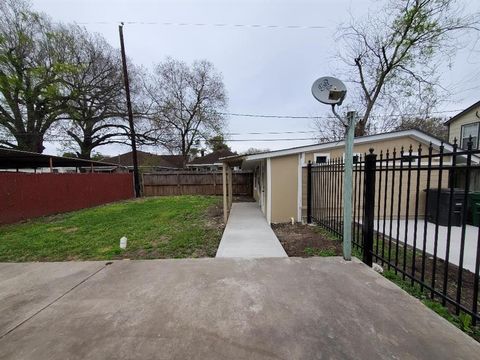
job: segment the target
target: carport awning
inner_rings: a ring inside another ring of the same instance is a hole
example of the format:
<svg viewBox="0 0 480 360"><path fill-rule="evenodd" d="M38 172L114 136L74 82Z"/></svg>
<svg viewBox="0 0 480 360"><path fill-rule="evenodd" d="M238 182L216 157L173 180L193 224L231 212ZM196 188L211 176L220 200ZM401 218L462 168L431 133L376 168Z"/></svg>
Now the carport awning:
<svg viewBox="0 0 480 360"><path fill-rule="evenodd" d="M52 167L99 167L117 167L120 165L106 162L97 161L74 158L63 157L36 153L16 150L0 148L0 169L16 169Z"/></svg>
<svg viewBox="0 0 480 360"><path fill-rule="evenodd" d="M226 164L230 167L234 167L236 166L241 167L242 164L245 157L244 155L233 155L235 156L231 156L218 159L223 162L222 163Z"/></svg>

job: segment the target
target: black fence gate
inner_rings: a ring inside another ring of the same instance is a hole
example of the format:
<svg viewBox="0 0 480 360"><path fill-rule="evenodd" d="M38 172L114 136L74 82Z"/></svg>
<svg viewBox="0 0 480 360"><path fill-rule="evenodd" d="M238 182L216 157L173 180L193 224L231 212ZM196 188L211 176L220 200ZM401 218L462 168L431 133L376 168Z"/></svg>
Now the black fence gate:
<svg viewBox="0 0 480 360"><path fill-rule="evenodd" d="M474 326L480 318L479 314L480 220L480 193L471 191L470 182L471 172L480 170L480 150L473 150L471 140L463 150L456 145L441 145L435 148L431 143L425 153L420 145L417 149L385 151L375 155L373 148L369 153L354 158L352 245L354 251L360 252L364 262L371 265L373 261L394 272L427 292L432 299L437 299L457 313L463 312L471 316ZM342 238L343 226L343 187L344 159L333 159L324 164L308 164L307 191L307 221L316 223Z"/></svg>

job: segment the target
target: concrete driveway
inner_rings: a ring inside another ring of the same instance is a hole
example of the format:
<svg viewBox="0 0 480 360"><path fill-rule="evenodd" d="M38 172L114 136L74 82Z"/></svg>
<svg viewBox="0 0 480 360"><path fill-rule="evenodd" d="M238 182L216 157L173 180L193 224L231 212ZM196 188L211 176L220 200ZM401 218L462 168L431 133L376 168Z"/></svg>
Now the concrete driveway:
<svg viewBox="0 0 480 360"><path fill-rule="evenodd" d="M473 273L475 272L479 228L470 225L466 225L465 242L465 248L463 262L463 268L468 270ZM392 226L393 230L392 235L393 239L400 238L400 244L404 244L406 227L408 222L407 244L413 247L415 242L414 230L415 226L415 220L393 220ZM449 262L458 266L460 262L461 235L462 229L460 226L451 226L451 237L449 258ZM447 238L448 226L438 226L437 257L444 260L446 259ZM426 252L433 256L435 244L435 232L436 224L427 221L426 246ZM422 251L425 225L425 220L417 220L416 249ZM389 236L390 220L380 220L379 224L375 221L375 230L379 229L381 235L385 221L386 236ZM399 231L398 238L396 231L397 225L399 225Z"/></svg>
<svg viewBox="0 0 480 360"><path fill-rule="evenodd" d="M340 258L278 258L274 259L208 259L129 261L119 261L107 266L102 262L0 264L0 359L290 359L475 359L480 352L480 345L394 285L359 262L346 263Z"/></svg>

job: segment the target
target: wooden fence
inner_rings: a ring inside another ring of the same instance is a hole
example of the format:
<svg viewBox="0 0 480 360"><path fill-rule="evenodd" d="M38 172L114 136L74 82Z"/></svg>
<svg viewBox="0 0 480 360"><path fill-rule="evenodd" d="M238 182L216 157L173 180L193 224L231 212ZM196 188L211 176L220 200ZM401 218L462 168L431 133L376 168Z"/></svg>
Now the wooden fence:
<svg viewBox="0 0 480 360"><path fill-rule="evenodd" d="M174 171L176 172L147 173L143 174L142 182L143 184L143 196L149 196L187 195L222 195L223 188L222 171L211 172ZM241 172L233 172L233 194L239 196L253 196L253 176L252 172L239 171Z"/></svg>

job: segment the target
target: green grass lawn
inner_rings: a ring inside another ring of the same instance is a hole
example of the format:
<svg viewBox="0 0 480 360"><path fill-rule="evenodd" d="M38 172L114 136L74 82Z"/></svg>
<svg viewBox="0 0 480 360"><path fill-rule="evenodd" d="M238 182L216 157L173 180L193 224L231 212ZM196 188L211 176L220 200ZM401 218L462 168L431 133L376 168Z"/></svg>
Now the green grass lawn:
<svg viewBox="0 0 480 360"><path fill-rule="evenodd" d="M103 260L124 258L137 259L162 258L210 257L215 255L223 230L220 206L220 198L205 196L171 196L125 201L69 213L36 219L28 222L0 227L0 261L6 262L23 261ZM128 245L126 250L119 249L119 241L122 236L128 237Z"/></svg>

